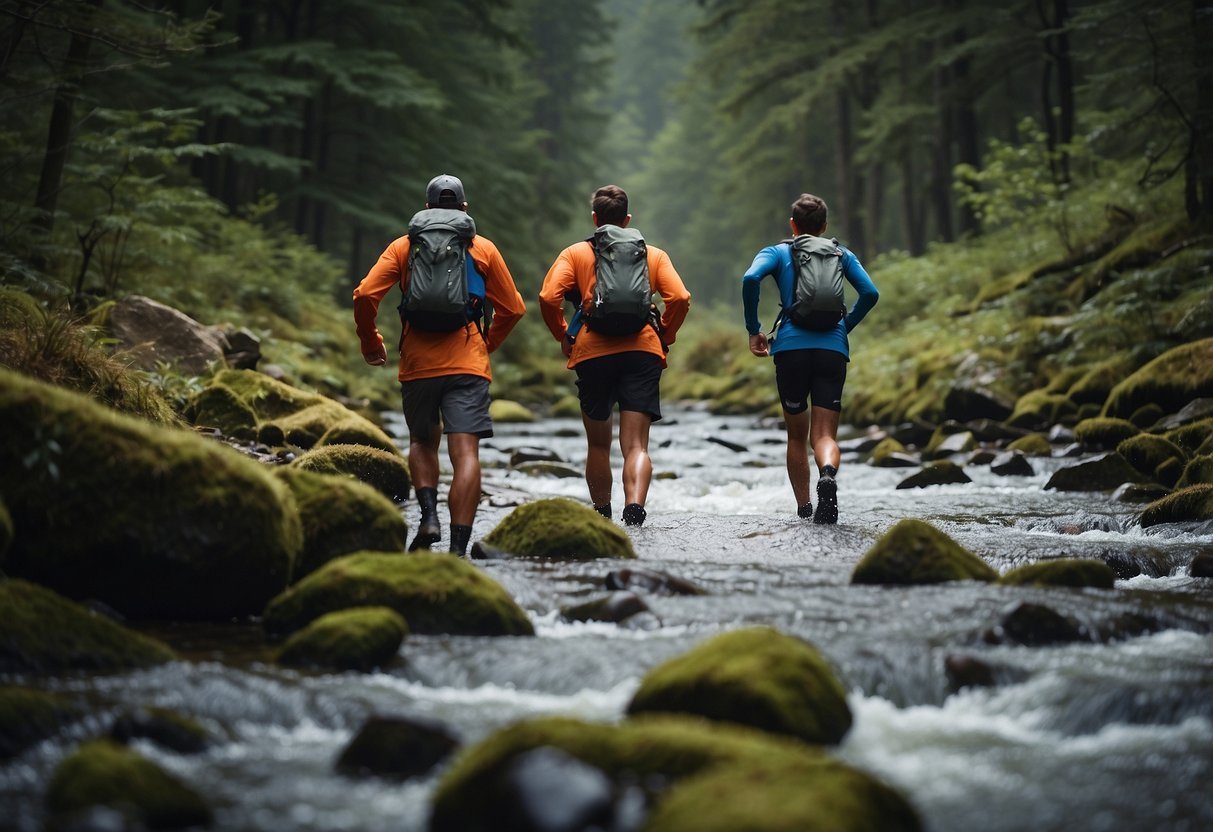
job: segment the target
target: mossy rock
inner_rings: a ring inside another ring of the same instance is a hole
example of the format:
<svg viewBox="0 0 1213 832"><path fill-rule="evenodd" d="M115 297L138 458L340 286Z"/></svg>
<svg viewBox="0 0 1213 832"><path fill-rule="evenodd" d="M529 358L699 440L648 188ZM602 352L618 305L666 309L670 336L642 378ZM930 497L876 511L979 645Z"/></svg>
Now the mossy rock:
<svg viewBox="0 0 1213 832"><path fill-rule="evenodd" d="M341 610L323 615L289 637L277 656L278 663L289 666L324 669L368 671L388 664L396 655L408 631L408 627L403 617L392 608L373 606Z"/></svg>
<svg viewBox="0 0 1213 832"><path fill-rule="evenodd" d="M24 687L10 686L0 686L0 761L7 761L41 741L57 734L67 725L84 717L87 711L71 699L62 695Z"/></svg>
<svg viewBox="0 0 1213 832"><path fill-rule="evenodd" d="M1186 461L1178 458L1170 458L1159 464L1153 473L1154 480L1168 488L1174 488L1182 477L1185 469Z"/></svg>
<svg viewBox="0 0 1213 832"><path fill-rule="evenodd" d="M566 395L557 400L551 407L550 412L550 416L557 418L579 418L581 414L581 409L579 397L575 395Z"/></svg>
<svg viewBox="0 0 1213 832"><path fill-rule="evenodd" d="M14 525L12 517L7 508L2 500L0 500L0 563L2 563L5 554L13 540L15 532Z"/></svg>
<svg viewBox="0 0 1213 832"><path fill-rule="evenodd" d="M1077 412L1077 406L1067 394L1049 393L1043 390L1035 390L1021 396L1006 423L1010 427L1032 430L1046 428Z"/></svg>
<svg viewBox="0 0 1213 832"><path fill-rule="evenodd" d="M848 829L917 830L921 826L912 808L900 795L871 776L851 768L819 750L792 739L739 726L684 716L645 714L612 725L555 717L516 723L460 753L436 787L430 828L432 832L487 832L501 828L502 786L516 758L538 748L553 747L603 772L620 789L639 782L649 791L654 813L662 813L662 803L672 799L670 822L711 829L710 815L727 810L700 790L700 813L689 819L684 813L695 808L679 796L682 783L693 789L699 776L744 774L747 798L729 809L730 829ZM796 781L803 793L813 797L783 808L785 779ZM664 828L653 822L654 814L642 829L654 831ZM855 809L856 815L840 818L843 806ZM840 811L822 823L820 811ZM762 782L773 782L776 793L764 792ZM724 796L734 802L737 793L730 790ZM778 826L763 825L770 818L777 818Z"/></svg>
<svg viewBox="0 0 1213 832"><path fill-rule="evenodd" d="M1157 403L1166 413L1175 413L1194 399L1213 396L1213 338L1207 338L1179 346L1164 353L1142 367L1120 383L1111 391L1103 411L1107 417L1128 417L1139 408L1150 403Z"/></svg>
<svg viewBox="0 0 1213 832"><path fill-rule="evenodd" d="M148 759L112 741L103 739L91 741L82 745L59 764L51 778L46 795L46 805L53 821L68 823L73 815L95 806L109 807L125 816L131 823L153 829L182 829L210 825L212 818L212 810L198 793Z"/></svg>
<svg viewBox="0 0 1213 832"><path fill-rule="evenodd" d="M1104 561L1092 559L1062 559L1029 564L1012 570L1000 577L999 583L1018 586L1026 585L1039 586L1072 587L1076 588L1087 587L1106 589L1112 589L1116 577L1114 572Z"/></svg>
<svg viewBox="0 0 1213 832"><path fill-rule="evenodd" d="M1012 441L1007 446L1009 450L1019 451L1028 456L1047 457L1052 455L1052 446L1048 439L1040 433L1031 433Z"/></svg>
<svg viewBox="0 0 1213 832"><path fill-rule="evenodd" d="M395 502L400 503L408 499L411 486L410 472L407 463L400 456L375 448L353 445L331 445L310 450L292 462L292 466L315 473L348 476L367 484Z"/></svg>
<svg viewBox="0 0 1213 832"><path fill-rule="evenodd" d="M1201 420L1166 432L1163 436L1177 445L1187 453L1192 456L1209 452L1204 450L1213 440L1213 418Z"/></svg>
<svg viewBox="0 0 1213 832"><path fill-rule="evenodd" d="M175 658L172 651L160 642L131 630L62 597L49 589L18 579L0 579L0 673L56 673L74 670L113 671L149 667L167 662Z"/></svg>
<svg viewBox="0 0 1213 832"><path fill-rule="evenodd" d="M924 460L931 460L945 458L953 454L970 452L977 447L977 442L972 432L955 423L946 423L937 428L922 455Z"/></svg>
<svg viewBox="0 0 1213 832"><path fill-rule="evenodd" d="M1210 434L1196 449L1193 455L1196 456L1201 456L1209 454L1213 454L1213 433Z"/></svg>
<svg viewBox="0 0 1213 832"><path fill-rule="evenodd" d="M304 541L302 551L296 561L294 580L300 579L336 557L358 551L404 552L407 541L407 525L398 507L380 492L361 482L346 477L318 473L294 466L277 466L273 470L290 488L298 504L303 527Z"/></svg>
<svg viewBox="0 0 1213 832"><path fill-rule="evenodd" d="M705 641L687 653L670 660L646 674L628 706L627 713L668 712L694 714L714 720L742 724L773 733L789 735L811 744L838 745L853 723L844 688L825 659L810 644L767 627L757 627L725 633Z"/></svg>
<svg viewBox="0 0 1213 832"><path fill-rule="evenodd" d="M1119 356L1091 367L1066 390L1067 396L1077 405L1090 404L1103 405L1113 388L1133 371L1133 364L1128 356Z"/></svg>
<svg viewBox="0 0 1213 832"><path fill-rule="evenodd" d="M1140 473L1121 456L1117 453L1112 452L1056 470L1044 486L1045 490L1076 491L1112 491L1127 482L1147 482L1149 477Z"/></svg>
<svg viewBox="0 0 1213 832"><path fill-rule="evenodd" d="M152 706L139 708L120 714L115 720L109 731L109 738L124 744L137 739L145 739L171 751L181 754L195 754L203 752L214 745L217 737L194 718L170 709Z"/></svg>
<svg viewBox="0 0 1213 832"><path fill-rule="evenodd" d="M567 498L546 498L519 506L503 519L483 540L490 545L518 556L584 560L596 558L613 558L634 559L636 555L630 538L621 529L588 506Z"/></svg>
<svg viewBox="0 0 1213 832"><path fill-rule="evenodd" d="M1188 462L1181 475L1175 484L1178 489L1193 485L1204 484L1213 484L1213 454L1196 456Z"/></svg>
<svg viewBox="0 0 1213 832"><path fill-rule="evenodd" d="M256 613L288 583L294 558L303 544L298 510L291 492L267 468L229 448L187 430L161 427L110 410L85 397L0 369L0 493L21 527L2 563L6 573L47 585L70 597L99 599L128 616L219 619Z"/></svg>
<svg viewBox="0 0 1213 832"><path fill-rule="evenodd" d="M530 423L536 420L535 414L529 409L520 403L505 399L495 399L490 403L489 414L493 422L502 424L513 423Z"/></svg>
<svg viewBox="0 0 1213 832"><path fill-rule="evenodd" d="M217 428L225 436L248 440L257 436L257 418L255 412L237 396L234 391L222 384L213 384L196 393L186 406L185 414L194 425Z"/></svg>
<svg viewBox="0 0 1213 832"><path fill-rule="evenodd" d="M325 614L354 607L386 606L403 615L411 633L466 635L533 635L534 631L527 614L499 584L468 561L451 554L421 551L407 554L357 553L333 560L272 601L264 612L263 625L271 636L284 636L296 631Z"/></svg>
<svg viewBox="0 0 1213 832"><path fill-rule="evenodd" d="M851 577L852 584L891 584L906 585L929 584L960 580L995 581L999 575L978 556L968 551L947 535L926 522L908 517L898 522L882 535L854 567Z"/></svg>
<svg viewBox="0 0 1213 832"><path fill-rule="evenodd" d="M1152 434L1140 434L1122 441L1115 450L1138 471L1143 474L1152 476L1158 466L1170 459L1186 460L1186 456L1180 447L1163 437Z"/></svg>
<svg viewBox="0 0 1213 832"><path fill-rule="evenodd" d="M1144 431L1153 425L1165 415L1161 407L1155 403L1152 402L1139 408L1129 417L1129 421Z"/></svg>
<svg viewBox="0 0 1213 832"><path fill-rule="evenodd" d="M1140 521L1143 528L1165 523L1213 520L1213 485L1203 485L1190 486L1175 492L1147 506L1143 513Z"/></svg>
<svg viewBox="0 0 1213 832"><path fill-rule="evenodd" d="M971 483L970 479L961 466L949 460L941 460L926 465L923 469L901 481L895 488L900 489L921 488L939 485Z"/></svg>
<svg viewBox="0 0 1213 832"><path fill-rule="evenodd" d="M448 757L458 748L459 742L444 726L424 720L376 716L368 719L340 754L336 764L337 771L348 776L372 775L385 778L402 779L426 774Z"/></svg>
<svg viewBox="0 0 1213 832"><path fill-rule="evenodd" d="M881 467L883 462L888 459L890 455L898 453L903 454L908 452L906 446L901 442L892 436L888 436L883 439L872 448L869 457L868 462L874 466Z"/></svg>
<svg viewBox="0 0 1213 832"><path fill-rule="evenodd" d="M321 447L335 445L361 445L380 449L392 453L399 453L394 442L382 429L364 419L352 419L347 417L331 425L321 436L317 444Z"/></svg>
<svg viewBox="0 0 1213 832"><path fill-rule="evenodd" d="M1140 429L1127 419L1106 418L1085 419L1077 424L1074 429L1076 440L1084 445L1094 448L1103 449L1114 449L1122 442L1140 433Z"/></svg>

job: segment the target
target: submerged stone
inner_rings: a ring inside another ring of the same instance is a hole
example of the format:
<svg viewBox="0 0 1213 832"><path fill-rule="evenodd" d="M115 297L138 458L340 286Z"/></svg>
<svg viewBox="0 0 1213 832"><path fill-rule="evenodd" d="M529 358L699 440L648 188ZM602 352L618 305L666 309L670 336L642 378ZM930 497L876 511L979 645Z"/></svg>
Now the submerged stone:
<svg viewBox="0 0 1213 832"><path fill-rule="evenodd" d="M631 540L623 530L588 506L567 498L546 498L519 506L508 515L484 538L484 542L518 556L582 560L602 557L632 559L636 557Z"/></svg>
<svg viewBox="0 0 1213 832"><path fill-rule="evenodd" d="M341 610L323 615L291 635L278 653L277 660L281 665L328 670L350 670L366 672L386 665L394 659L408 631L408 625L398 612L385 607L367 606Z"/></svg>
<svg viewBox="0 0 1213 832"><path fill-rule="evenodd" d="M979 557L965 549L950 537L924 521L908 517L893 525L868 551L855 566L850 581L856 584L898 584L905 585L937 583L958 580L996 581L998 574Z"/></svg>
<svg viewBox="0 0 1213 832"><path fill-rule="evenodd" d="M986 633L986 640L995 643L1011 642L1027 646L1042 646L1083 640L1084 636L1079 626L1068 618L1043 605L1020 601L1004 613L998 625Z"/></svg>
<svg viewBox="0 0 1213 832"><path fill-rule="evenodd" d="M690 581L663 571L638 568L625 568L608 572L604 580L607 589L639 591L659 595L679 595L692 596L708 594L707 590Z"/></svg>
<svg viewBox="0 0 1213 832"><path fill-rule="evenodd" d="M1116 576L1112 569L1103 561L1091 559L1060 559L1029 564L1010 571L999 578L999 583L1010 585L1056 586L1061 587L1090 587L1106 589L1113 588Z"/></svg>
<svg viewBox="0 0 1213 832"><path fill-rule="evenodd" d="M435 721L413 717L371 716L362 726L341 753L336 763L337 771L348 776L374 776L392 779L405 779L425 775L454 752L459 747L459 741L446 727Z"/></svg>
<svg viewBox="0 0 1213 832"><path fill-rule="evenodd" d="M601 598L575 605L564 606L560 610L561 617L567 620L580 622L597 621L619 623L639 614L651 612L647 604L632 592L618 591Z"/></svg>

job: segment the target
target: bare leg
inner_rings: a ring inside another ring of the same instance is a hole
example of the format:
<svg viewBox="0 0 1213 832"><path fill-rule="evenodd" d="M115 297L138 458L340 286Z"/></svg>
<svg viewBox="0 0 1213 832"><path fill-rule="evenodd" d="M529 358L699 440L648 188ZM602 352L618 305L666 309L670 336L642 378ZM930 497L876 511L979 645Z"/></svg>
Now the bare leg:
<svg viewBox="0 0 1213 832"><path fill-rule="evenodd" d="M582 416L587 438L587 456L585 470L585 477L592 503L596 506L604 505L610 502L613 483L613 477L610 464L610 450L613 426L611 417L601 421L591 419L583 412Z"/></svg>
<svg viewBox="0 0 1213 832"><path fill-rule="evenodd" d="M460 525L471 526L474 520L481 494L481 470L478 455L479 437L471 433L452 433L447 435L448 453L453 469L453 477L448 499L450 518L452 525Z"/></svg>
<svg viewBox="0 0 1213 832"><path fill-rule="evenodd" d="M840 450L836 440L841 412L814 406L811 410L811 424L810 441L813 448L816 462L819 469L828 465L833 467L837 470L840 464Z"/></svg>
<svg viewBox="0 0 1213 832"><path fill-rule="evenodd" d="M625 504L634 504L645 505L652 475L652 466L648 451L649 432L652 420L649 414L636 411L620 411L620 448L624 458L622 477L624 489Z"/></svg>
<svg viewBox="0 0 1213 832"><path fill-rule="evenodd" d="M808 446L807 442L810 431L810 414L807 410L797 414L784 413L787 435L786 464L788 476L798 508L810 503L810 473L808 459Z"/></svg>
<svg viewBox="0 0 1213 832"><path fill-rule="evenodd" d="M431 428L429 439L420 439L411 436L408 457L410 472L415 489L428 487L433 488L437 487L439 475L438 454L439 445L441 440L441 428L436 425Z"/></svg>

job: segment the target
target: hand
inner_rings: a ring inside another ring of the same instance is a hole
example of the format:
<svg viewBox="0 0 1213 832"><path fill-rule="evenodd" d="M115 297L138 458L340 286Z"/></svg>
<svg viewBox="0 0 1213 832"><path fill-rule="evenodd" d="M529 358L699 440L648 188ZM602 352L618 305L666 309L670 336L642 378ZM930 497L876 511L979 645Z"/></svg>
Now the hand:
<svg viewBox="0 0 1213 832"><path fill-rule="evenodd" d="M769 342L766 334L760 332L749 337L749 347L752 354L759 357L764 357L769 355Z"/></svg>
<svg viewBox="0 0 1213 832"><path fill-rule="evenodd" d="M382 345L376 352L368 353L363 354L364 359L368 365L375 366L381 366L385 364L387 359L386 350Z"/></svg>

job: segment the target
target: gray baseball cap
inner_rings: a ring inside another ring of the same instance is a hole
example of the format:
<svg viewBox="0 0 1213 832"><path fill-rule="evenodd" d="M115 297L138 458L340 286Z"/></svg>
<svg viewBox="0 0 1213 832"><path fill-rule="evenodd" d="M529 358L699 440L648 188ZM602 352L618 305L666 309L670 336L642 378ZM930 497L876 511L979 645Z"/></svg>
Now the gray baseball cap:
<svg viewBox="0 0 1213 832"><path fill-rule="evenodd" d="M466 200L462 183L457 177L445 174L434 177L429 183L426 192L426 202L431 208L441 207L462 208Z"/></svg>

